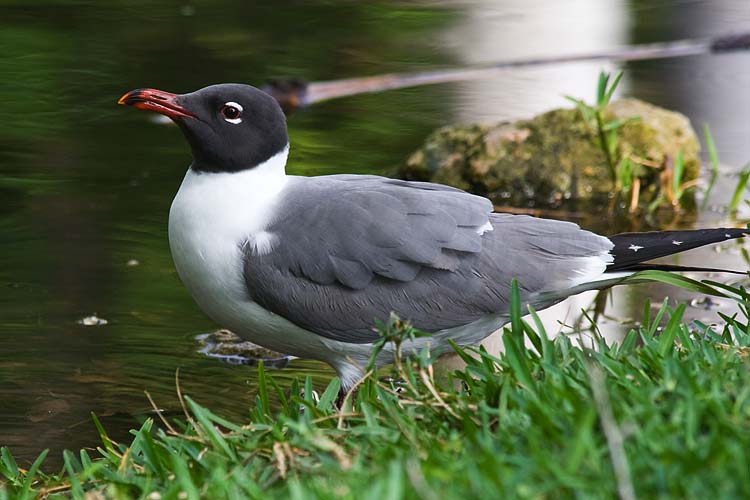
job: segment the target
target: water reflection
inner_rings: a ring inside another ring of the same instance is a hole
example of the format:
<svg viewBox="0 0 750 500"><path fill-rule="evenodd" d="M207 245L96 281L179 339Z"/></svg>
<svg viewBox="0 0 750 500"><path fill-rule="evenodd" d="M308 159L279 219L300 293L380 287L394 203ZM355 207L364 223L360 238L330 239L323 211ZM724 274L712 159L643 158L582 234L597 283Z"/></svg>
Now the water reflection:
<svg viewBox="0 0 750 500"><path fill-rule="evenodd" d="M503 59L518 59L543 55L548 56L588 52L627 45L629 19L626 3L616 0L577 0L573 2L546 2L542 1L516 2L510 5L486 0L469 3L463 21L448 30L447 38L454 41L453 49L464 63L485 63ZM461 84L460 103L457 119L464 122L481 121L495 121L525 117L559 107L569 107L563 96L568 95L590 98L600 70L612 70L611 66L597 62L571 64L507 71L495 77ZM626 77L618 91L628 93Z"/></svg>
<svg viewBox="0 0 750 500"><path fill-rule="evenodd" d="M96 411L116 440L150 412L144 389L168 412L180 411L174 393L174 374L180 368L183 390L224 416L244 415L255 394L253 369L224 364L197 354L196 335L216 328L194 305L174 273L166 241L167 211L189 159L182 137L173 128L155 125L140 113L123 113L113 103L126 90L145 85L180 92L226 80L260 84L273 76L320 80L536 54L549 54L681 36L711 34L746 27L750 17L745 1L679 3L614 1L566 3L465 1L415 4L379 2L364 5L347 2L266 3L225 0L212 3L134 2L6 2L0 9L0 210L0 442L10 446L23 462L49 446L55 458L61 449L97 444L89 413ZM289 118L292 151L289 165L292 173L385 172L402 161L434 128L455 121L493 120L528 115L563 103L561 95L591 96L598 65L574 65L502 75L484 82L404 90L328 102ZM723 161L735 167L750 158L750 62L745 54L628 65L627 93L686 112L696 124L711 122ZM621 317L639 317L644 288L617 290L612 311ZM322 384L332 372L320 363L298 359L276 374L282 382L305 372ZM582 297L550 319L573 318L588 299ZM724 266L743 267L741 257L729 249L718 257ZM94 313L109 322L92 328L76 321ZM583 225L612 232L610 221L580 220ZM715 191L726 199L734 181L724 177ZM724 215L705 212L698 223L710 226ZM647 290L658 300L675 290L657 287ZM682 256L682 263L708 260L705 253ZM710 313L697 308L696 317L711 319Z"/></svg>

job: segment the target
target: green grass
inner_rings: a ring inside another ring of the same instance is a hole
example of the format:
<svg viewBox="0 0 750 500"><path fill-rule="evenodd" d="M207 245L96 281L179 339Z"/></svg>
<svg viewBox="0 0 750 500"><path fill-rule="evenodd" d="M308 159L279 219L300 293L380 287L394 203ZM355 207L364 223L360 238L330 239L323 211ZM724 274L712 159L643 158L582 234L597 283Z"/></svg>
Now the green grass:
<svg viewBox="0 0 750 500"><path fill-rule="evenodd" d="M596 350L578 348L566 336L549 341L533 309L528 323L522 319L518 294L513 295L513 319L505 334L506 353L497 355L480 349L456 350L468 366L446 377L437 375L429 352L397 361L397 372L368 377L339 411L333 404L340 384L335 379L316 399L310 378L284 392L261 365L259 393L246 421L229 422L182 394L187 417L180 421L147 420L128 443L114 443L95 418L103 443L96 452L64 453L64 469L50 476L38 472L46 452L27 470L22 470L5 447L0 454L0 498L82 498L94 491L106 498L176 499L289 497L294 498L462 498L541 497L630 498L632 493L640 497L750 498L750 328L748 324L749 295L744 289L714 284L716 292L735 298L742 313L737 317L723 316L719 328L681 322L685 306L670 307L666 302L653 318L647 306L641 327L630 332L619 345L608 346L600 339ZM409 326L395 320L384 327L393 342L401 342L415 333ZM524 336L535 348L524 348Z"/></svg>
<svg viewBox="0 0 750 500"><path fill-rule="evenodd" d="M617 137L617 130L625 124L617 120L606 121L604 113L623 75L622 71L617 73L610 84L611 74L601 71L599 75L596 94L596 105L589 105L585 101L569 96L565 96L569 101L573 102L580 111L584 119L595 124L599 146L604 155L613 183L618 180L618 165L617 152L618 148Z"/></svg>
<svg viewBox="0 0 750 500"><path fill-rule="evenodd" d="M711 171L709 183L704 193L704 199L701 208L705 210L708 204L712 190L719 175L719 159L714 140L708 124L704 122L703 129L704 139L705 145L709 155L709 164Z"/></svg>
<svg viewBox="0 0 750 500"><path fill-rule="evenodd" d="M734 192L729 204L729 212L732 216L736 215L740 204L746 191L750 191L750 165L747 165L739 172L738 179ZM748 203L747 198L744 202Z"/></svg>

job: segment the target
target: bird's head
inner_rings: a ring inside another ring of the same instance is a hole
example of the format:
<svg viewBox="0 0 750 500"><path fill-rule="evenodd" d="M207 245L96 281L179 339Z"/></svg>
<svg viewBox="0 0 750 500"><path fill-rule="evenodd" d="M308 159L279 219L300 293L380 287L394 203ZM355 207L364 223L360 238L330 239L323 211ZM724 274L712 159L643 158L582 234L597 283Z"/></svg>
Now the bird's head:
<svg viewBox="0 0 750 500"><path fill-rule="evenodd" d="M179 95L153 89L136 89L122 96L118 104L154 111L170 118L180 127L190 145L194 161L192 169L203 172L233 172L255 167L284 150L288 144L288 140L285 115L274 98L254 87L242 84L219 84L206 87L195 92Z"/></svg>

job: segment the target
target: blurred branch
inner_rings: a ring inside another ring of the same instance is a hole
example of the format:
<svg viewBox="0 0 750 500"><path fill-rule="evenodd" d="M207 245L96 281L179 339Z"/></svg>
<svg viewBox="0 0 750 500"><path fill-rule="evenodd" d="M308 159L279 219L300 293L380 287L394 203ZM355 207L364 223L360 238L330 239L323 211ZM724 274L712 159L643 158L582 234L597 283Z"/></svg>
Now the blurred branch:
<svg viewBox="0 0 750 500"><path fill-rule="evenodd" d="M293 111L320 102L336 98L417 86L470 80L486 78L507 69L589 61L605 60L622 62L680 57L703 54L723 53L750 49L750 33L742 33L702 39L689 39L667 42L636 45L618 49L561 56L540 57L507 61L469 67L420 72L382 75L317 82L309 82L299 79L270 81L264 90L277 99L286 112Z"/></svg>

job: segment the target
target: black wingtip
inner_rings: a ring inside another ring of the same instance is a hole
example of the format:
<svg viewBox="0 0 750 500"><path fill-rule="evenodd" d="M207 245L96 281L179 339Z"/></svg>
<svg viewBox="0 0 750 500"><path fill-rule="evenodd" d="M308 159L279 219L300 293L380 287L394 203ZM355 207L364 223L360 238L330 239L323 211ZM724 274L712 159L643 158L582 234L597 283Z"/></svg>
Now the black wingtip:
<svg viewBox="0 0 750 500"><path fill-rule="evenodd" d="M750 228L719 228L717 229L707 229L680 231L661 231L638 233L623 233L615 235L609 238L614 244L614 248L610 252L614 258L613 262L608 266L607 271L643 270L644 262L706 245L743 237L750 234Z"/></svg>

